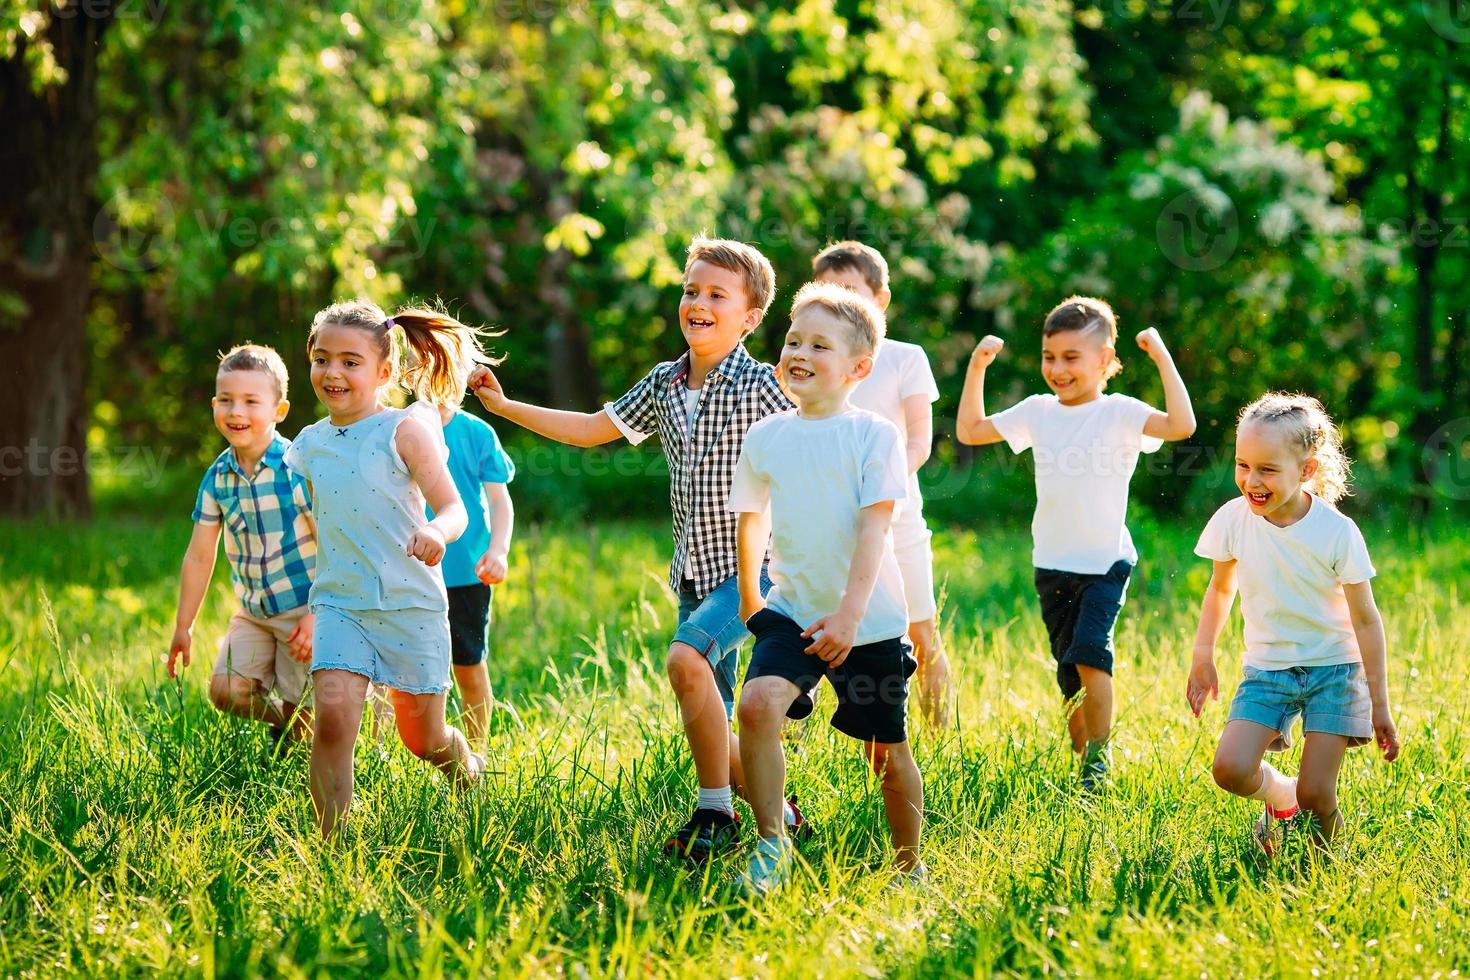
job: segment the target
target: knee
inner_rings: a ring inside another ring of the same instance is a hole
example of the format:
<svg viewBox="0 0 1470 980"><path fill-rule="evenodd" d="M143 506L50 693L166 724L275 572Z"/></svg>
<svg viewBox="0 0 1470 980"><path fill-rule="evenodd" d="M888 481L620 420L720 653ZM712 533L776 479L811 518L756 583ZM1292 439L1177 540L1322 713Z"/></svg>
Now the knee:
<svg viewBox="0 0 1470 980"><path fill-rule="evenodd" d="M757 684L748 684L742 691L737 710L742 735L779 732L785 716L786 706L780 704L770 691Z"/></svg>
<svg viewBox="0 0 1470 980"><path fill-rule="evenodd" d="M688 684L698 670L707 669L703 656L693 646L676 641L669 649L666 662L666 672L671 682L678 686Z"/></svg>
<svg viewBox="0 0 1470 980"><path fill-rule="evenodd" d="M318 705L313 718L313 736L315 741L326 746L336 746L356 738L356 731L351 728L346 712L336 707L328 705Z"/></svg>
<svg viewBox="0 0 1470 980"><path fill-rule="evenodd" d="M441 755L448 743L447 730L443 724L427 724L421 719L407 719L401 711L397 716L400 720L398 726L400 738L407 749L417 758L434 761Z"/></svg>
<svg viewBox="0 0 1470 980"><path fill-rule="evenodd" d="M1242 764L1238 760L1217 756L1213 762L1212 775L1217 786L1225 791L1238 795L1247 795L1249 791L1248 785L1250 778L1259 768L1259 763L1253 768Z"/></svg>
<svg viewBox="0 0 1470 980"><path fill-rule="evenodd" d="M1328 784L1319 784L1311 782L1299 782L1297 788L1297 800L1300 807L1320 817L1327 817L1338 808L1335 786Z"/></svg>
<svg viewBox="0 0 1470 980"><path fill-rule="evenodd" d="M215 675L210 679L209 698L214 707L223 712L233 712L241 708L248 708L250 699L250 691L241 687L234 678L228 675Z"/></svg>

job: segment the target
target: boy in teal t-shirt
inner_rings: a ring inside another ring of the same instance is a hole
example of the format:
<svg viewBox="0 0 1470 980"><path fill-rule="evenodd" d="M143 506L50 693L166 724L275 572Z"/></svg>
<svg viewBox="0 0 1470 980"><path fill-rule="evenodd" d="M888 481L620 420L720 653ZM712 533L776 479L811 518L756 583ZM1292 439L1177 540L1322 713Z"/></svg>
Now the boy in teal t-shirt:
<svg viewBox="0 0 1470 980"><path fill-rule="evenodd" d="M493 586L503 582L507 573L507 558L513 530L514 512L507 485L514 478L514 466L489 423L463 410L441 405L440 414L449 457L447 465L468 513L468 527L459 539L448 544L442 564L447 595L453 672L463 702L465 732L472 745L483 746L490 712L490 687L485 658L486 634Z"/></svg>

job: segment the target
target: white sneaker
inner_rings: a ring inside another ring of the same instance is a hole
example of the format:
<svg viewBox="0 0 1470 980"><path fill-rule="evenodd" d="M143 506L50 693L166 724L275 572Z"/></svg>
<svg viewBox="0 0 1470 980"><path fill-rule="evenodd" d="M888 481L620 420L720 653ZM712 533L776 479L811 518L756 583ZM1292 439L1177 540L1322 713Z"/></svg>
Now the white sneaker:
<svg viewBox="0 0 1470 980"><path fill-rule="evenodd" d="M763 897L785 885L789 881L793 856L792 845L786 837L776 838L760 838L747 868L739 879L740 888L750 897Z"/></svg>
<svg viewBox="0 0 1470 980"><path fill-rule="evenodd" d="M1276 823L1290 820L1299 811L1296 805L1288 809L1277 809L1266 803L1262 816L1258 819L1251 832L1252 842L1269 858L1275 854L1278 834L1276 827Z"/></svg>
<svg viewBox="0 0 1470 980"><path fill-rule="evenodd" d="M888 884L889 890L903 892L921 890L929 884L930 878L927 866L922 862L912 869L895 871Z"/></svg>

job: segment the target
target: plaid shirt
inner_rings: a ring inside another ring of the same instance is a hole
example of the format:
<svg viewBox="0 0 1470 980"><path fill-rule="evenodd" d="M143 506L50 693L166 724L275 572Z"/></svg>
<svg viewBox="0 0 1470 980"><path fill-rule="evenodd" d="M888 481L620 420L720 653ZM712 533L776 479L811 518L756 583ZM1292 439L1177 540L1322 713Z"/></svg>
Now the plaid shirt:
<svg viewBox="0 0 1470 980"><path fill-rule="evenodd" d="M247 613L265 619L307 604L314 571L316 543L307 517L310 505L304 479L286 467L283 456L291 443L277 433L250 476L243 472L232 449L226 449L212 464L201 483L191 519L200 524L222 523L226 531L225 550L236 594Z"/></svg>
<svg viewBox="0 0 1470 980"><path fill-rule="evenodd" d="M668 579L676 593L688 567L696 594L702 598L737 571L737 516L725 507L747 429L762 418L794 407L778 384L773 367L755 360L741 343L705 379L690 433L684 395L690 360L688 352L675 361L660 363L629 391L604 409L619 429L634 445L657 431L670 469L670 498L675 549Z"/></svg>

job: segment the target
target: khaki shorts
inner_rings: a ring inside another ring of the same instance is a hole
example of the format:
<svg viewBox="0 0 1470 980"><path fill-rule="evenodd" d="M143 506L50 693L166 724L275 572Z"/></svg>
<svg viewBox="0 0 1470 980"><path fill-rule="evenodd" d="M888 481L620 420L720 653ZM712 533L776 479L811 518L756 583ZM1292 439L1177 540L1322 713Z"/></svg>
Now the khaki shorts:
<svg viewBox="0 0 1470 980"><path fill-rule="evenodd" d="M302 606L268 618L257 617L238 609L231 619L212 672L216 675L228 675L246 678L258 682L266 692L274 688L281 700L294 705L301 704L310 665L297 662L289 653L288 639L302 617L308 613L308 607Z"/></svg>

